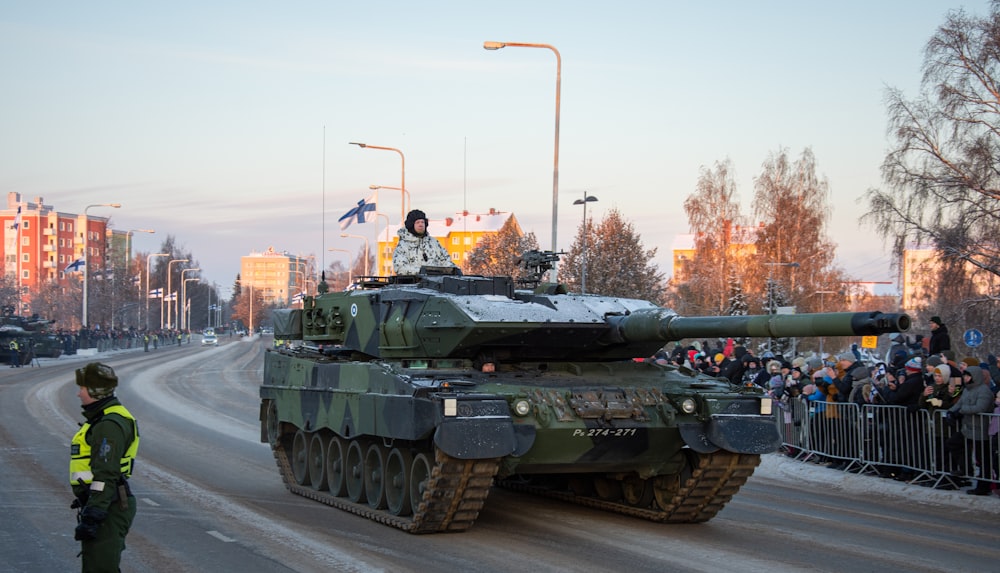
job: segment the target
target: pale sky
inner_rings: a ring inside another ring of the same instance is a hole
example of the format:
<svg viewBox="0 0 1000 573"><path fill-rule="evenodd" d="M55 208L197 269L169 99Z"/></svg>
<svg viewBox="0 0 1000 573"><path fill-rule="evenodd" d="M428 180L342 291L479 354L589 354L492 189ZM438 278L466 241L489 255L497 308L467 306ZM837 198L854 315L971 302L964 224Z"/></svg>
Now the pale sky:
<svg viewBox="0 0 1000 573"><path fill-rule="evenodd" d="M989 4L952 1L735 2L607 1L235 2L0 2L0 189L74 213L93 203L120 202L123 208L106 212L116 229L154 228L156 235L134 234L135 249L154 253L168 233L199 260L203 278L229 289L239 271L240 256L269 247L330 262L344 256L327 248L359 249L361 240L339 237L338 218L377 185L399 187L401 166L399 154L347 145L352 141L402 149L413 204L436 220L460 211L508 210L549 249L551 235L556 59L549 49L483 50L484 41L552 44L562 55L558 248L569 249L583 213L574 201L587 192L599 198L587 208L597 221L613 206L632 222L647 248L658 247L657 265L669 276L673 238L688 231L682 202L694 189L700 168L731 158L744 211L749 215L754 181L769 154L785 147L793 158L810 146L832 191L829 236L837 244L836 261L858 281L889 281L890 257L872 228L857 226L865 190L882 185L879 168L888 147L884 98L887 86L917 96L925 44L951 8L985 15ZM378 202L395 232L400 220L400 193L382 190ZM382 220L347 230L374 239L385 228Z"/></svg>

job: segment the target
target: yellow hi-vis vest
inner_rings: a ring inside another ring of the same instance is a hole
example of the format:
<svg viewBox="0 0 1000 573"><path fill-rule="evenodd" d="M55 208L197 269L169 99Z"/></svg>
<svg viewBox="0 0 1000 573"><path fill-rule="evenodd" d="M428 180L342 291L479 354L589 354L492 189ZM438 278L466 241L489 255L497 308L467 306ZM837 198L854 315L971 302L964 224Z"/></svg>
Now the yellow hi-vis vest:
<svg viewBox="0 0 1000 573"><path fill-rule="evenodd" d="M92 425L88 422L82 425L80 429L74 436L71 443L71 455L69 471L70 477L70 483L74 485L89 484L93 481L93 475L90 464L91 460L91 447L85 437ZM123 405L113 405L103 410L102 415L117 414L131 421L133 428L133 440L121 459L120 463L121 475L126 478L131 477L133 466L139 443L138 425L134 417Z"/></svg>

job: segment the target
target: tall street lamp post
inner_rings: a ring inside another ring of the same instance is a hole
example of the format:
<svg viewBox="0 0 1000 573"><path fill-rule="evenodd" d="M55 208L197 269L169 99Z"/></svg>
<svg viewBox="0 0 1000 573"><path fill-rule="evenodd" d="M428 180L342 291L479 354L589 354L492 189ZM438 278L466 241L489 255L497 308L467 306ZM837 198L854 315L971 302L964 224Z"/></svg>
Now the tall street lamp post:
<svg viewBox="0 0 1000 573"><path fill-rule="evenodd" d="M356 142L349 142L350 145L356 145L362 148L375 149L382 150L393 151L399 154L401 159L401 183L400 188L405 196L405 157L402 151L396 148L373 145ZM401 216L400 223L401 227L405 219L405 211L406 205L404 200L401 205Z"/></svg>
<svg viewBox="0 0 1000 573"><path fill-rule="evenodd" d="M147 332L149 329L149 297L150 299L149 271L151 263L151 259L155 257L164 257L170 255L167 253L157 253L155 254L151 254L147 256L146 277L146 313L145 328ZM163 294L161 291L161 314L162 312L162 302Z"/></svg>
<svg viewBox="0 0 1000 573"><path fill-rule="evenodd" d="M200 278L196 277L183 279L181 293L182 291L181 304L179 311L180 317L179 322L182 331L187 330L189 327L190 308L187 303L186 288L187 283L193 281L200 282ZM199 269L184 269L187 270L201 270Z"/></svg>
<svg viewBox="0 0 1000 573"><path fill-rule="evenodd" d="M373 185L369 185L369 189L375 191L382 189L401 191L401 200L404 204L403 212L408 212L412 207L410 191L399 187Z"/></svg>
<svg viewBox="0 0 1000 573"><path fill-rule="evenodd" d="M184 319L185 313L181 310L186 304L186 280L183 273L202 270L199 268L187 268L181 270L180 274L181 284L181 296L178 305L175 306L175 325L179 325L181 330L186 330L186 323Z"/></svg>
<svg viewBox="0 0 1000 573"><path fill-rule="evenodd" d="M365 242L364 261L365 276L369 276L369 242L368 238L360 235L342 233L339 235L343 238L356 238L361 239Z"/></svg>
<svg viewBox="0 0 1000 573"><path fill-rule="evenodd" d="M149 233L151 234L156 232L151 229L132 229L127 231L126 236L125 255L125 268L127 273L131 276L129 270L131 262L130 239L131 234L137 232ZM140 322L138 315L140 307L137 303L137 318L136 325L138 326ZM141 288L141 280L140 282L140 290Z"/></svg>
<svg viewBox="0 0 1000 573"><path fill-rule="evenodd" d="M561 56L558 50L553 46L547 44L504 42L496 42L486 41L483 46L485 50L497 50L508 47L547 48L555 54L557 63L555 105L555 131L553 181L552 214L552 252L558 252L557 244L558 200L559 160L559 143L561 87ZM556 263L553 263L551 274L551 282L558 282L557 277L558 273Z"/></svg>
<svg viewBox="0 0 1000 573"><path fill-rule="evenodd" d="M776 313L774 297L774 288L773 271L774 267L782 267L797 268L801 265L797 262L767 262L769 263L763 263L769 267L768 282L768 314L772 315ZM767 349L771 352L773 338L769 337Z"/></svg>
<svg viewBox="0 0 1000 573"><path fill-rule="evenodd" d="M583 205L583 214L582 237L583 237L582 250L581 281L581 293L586 294L586 275L587 253L587 224L586 211L588 202L595 202L599 200L594 196L588 195L585 190L583 199L578 199L574 201L573 205Z"/></svg>
<svg viewBox="0 0 1000 573"><path fill-rule="evenodd" d="M88 263L89 255L88 251L89 235L89 221L88 212L90 208L99 207L103 207L120 208L122 204L116 203L89 204L84 210L84 217L83 224L84 228L83 237L83 277L82 300L82 312L81 323L83 328L88 328L88 284L89 276Z"/></svg>
<svg viewBox="0 0 1000 573"><path fill-rule="evenodd" d="M167 292L164 293L164 298L161 300L165 301L168 296L172 296L171 288L172 282L171 267L174 263L181 262L188 262L188 259L173 259L168 262L167 279ZM164 321L169 317L170 311L170 304L167 305L167 312L163 314L163 302L161 302L161 330L165 325Z"/></svg>

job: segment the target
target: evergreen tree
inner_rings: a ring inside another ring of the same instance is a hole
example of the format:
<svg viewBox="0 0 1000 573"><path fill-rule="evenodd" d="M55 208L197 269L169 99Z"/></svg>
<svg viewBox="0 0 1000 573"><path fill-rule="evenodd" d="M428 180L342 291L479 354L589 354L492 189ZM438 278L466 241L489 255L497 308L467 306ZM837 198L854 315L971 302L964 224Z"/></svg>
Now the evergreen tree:
<svg viewBox="0 0 1000 573"><path fill-rule="evenodd" d="M663 303L665 283L663 275L653 261L657 248L646 250L632 223L625 220L618 209L611 209L587 237L587 293L643 299L659 304ZM560 281L565 283L570 290L579 292L583 257L582 252L584 231L592 227L588 225L580 228L572 246L560 265L559 274Z"/></svg>
<svg viewBox="0 0 1000 573"><path fill-rule="evenodd" d="M534 233L524 234L515 218L511 215L497 234L486 234L470 254L464 266L464 271L470 274L489 276L510 276L516 279L521 278L525 275L525 270L519 266L519 261L524 252L539 249L538 243Z"/></svg>

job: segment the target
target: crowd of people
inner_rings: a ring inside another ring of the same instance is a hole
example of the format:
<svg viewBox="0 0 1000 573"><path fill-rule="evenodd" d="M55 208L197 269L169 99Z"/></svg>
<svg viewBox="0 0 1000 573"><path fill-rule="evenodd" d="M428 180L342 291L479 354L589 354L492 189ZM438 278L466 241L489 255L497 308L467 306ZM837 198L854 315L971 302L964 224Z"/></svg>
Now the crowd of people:
<svg viewBox="0 0 1000 573"><path fill-rule="evenodd" d="M786 357L765 351L759 357L750 349L731 340L677 345L671 352L661 351L653 359L729 379L733 384L760 387L787 413L790 423L800 426L806 418L813 448L823 451L838 451L839 455L829 460L830 467L843 470L859 467L851 463L858 452L859 436L878 443L885 463L879 466L879 475L909 481L918 475L911 460L920 458L920 431L937 432L936 470L950 478L938 487L960 487L971 485L967 476L977 476L976 487L967 491L974 495L990 495L992 483L999 481L998 438L1000 431L1000 369L996 355L990 354L984 359L960 355L952 349L947 327L939 316L931 317L929 336L890 335L891 345L883 360L874 360L856 346L841 354ZM890 420L863 420L855 413L868 406L898 406L897 410L885 408L882 412L901 412L901 418ZM894 436L877 435L890 427Z"/></svg>

